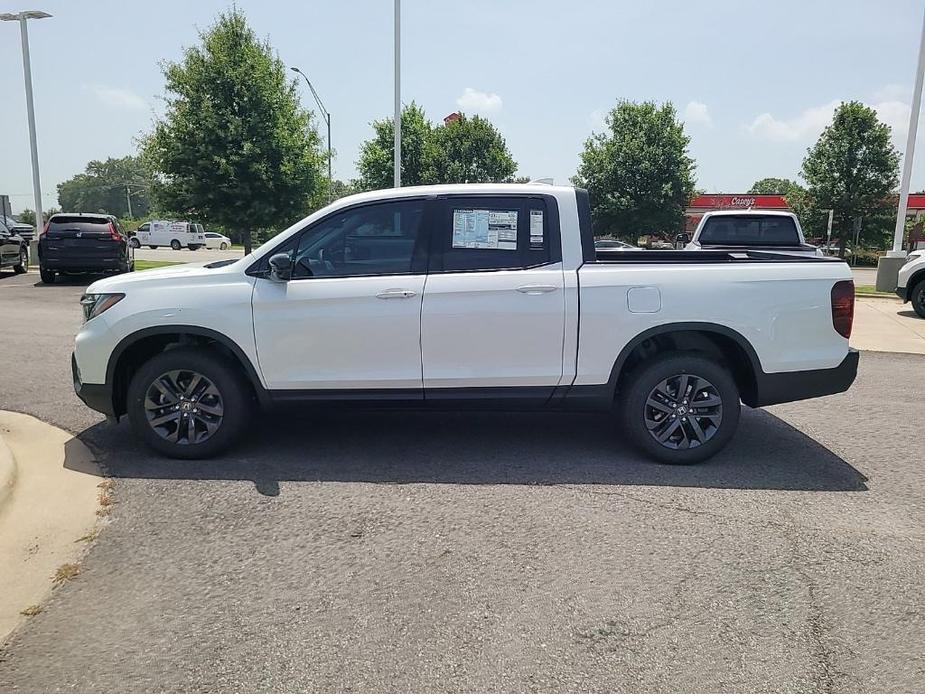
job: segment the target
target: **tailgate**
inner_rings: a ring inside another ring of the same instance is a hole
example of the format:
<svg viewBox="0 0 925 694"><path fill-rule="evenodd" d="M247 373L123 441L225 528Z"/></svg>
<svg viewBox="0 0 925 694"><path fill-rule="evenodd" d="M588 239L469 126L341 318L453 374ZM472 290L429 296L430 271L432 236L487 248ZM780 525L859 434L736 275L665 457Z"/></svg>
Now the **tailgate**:
<svg viewBox="0 0 925 694"><path fill-rule="evenodd" d="M95 257L113 257L119 254L121 246L121 237L113 237L113 228L107 218L53 218L44 236L46 252L55 252L63 254L70 258Z"/></svg>

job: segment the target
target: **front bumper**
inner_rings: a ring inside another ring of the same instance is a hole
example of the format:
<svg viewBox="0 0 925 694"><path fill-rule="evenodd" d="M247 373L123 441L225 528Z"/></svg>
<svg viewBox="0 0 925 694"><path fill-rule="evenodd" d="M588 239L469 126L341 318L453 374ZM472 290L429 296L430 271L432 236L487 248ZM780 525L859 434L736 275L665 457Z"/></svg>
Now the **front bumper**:
<svg viewBox="0 0 925 694"><path fill-rule="evenodd" d="M908 302L909 300L907 291L907 287L896 287L894 291L897 296L904 302Z"/></svg>
<svg viewBox="0 0 925 694"><path fill-rule="evenodd" d="M72 353L71 363L74 389L77 396L89 407L110 417L115 417L111 387L107 384L92 384L82 383L75 355Z"/></svg>
<svg viewBox="0 0 925 694"><path fill-rule="evenodd" d="M859 351L849 348L848 353L837 368L775 373L760 372L756 377L756 399L754 403L745 403L757 407L812 398L844 392L851 386L856 377L859 360Z"/></svg>

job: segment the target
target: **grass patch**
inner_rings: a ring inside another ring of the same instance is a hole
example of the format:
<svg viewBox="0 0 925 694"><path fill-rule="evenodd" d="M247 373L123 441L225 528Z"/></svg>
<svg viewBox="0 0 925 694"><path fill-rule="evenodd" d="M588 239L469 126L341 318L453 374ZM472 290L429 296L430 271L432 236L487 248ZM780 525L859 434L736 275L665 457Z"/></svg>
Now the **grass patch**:
<svg viewBox="0 0 925 694"><path fill-rule="evenodd" d="M89 533L75 540L75 543L85 542L88 543L93 542L98 536L100 531L97 527Z"/></svg>
<svg viewBox="0 0 925 694"><path fill-rule="evenodd" d="M36 616L42 612L43 608L37 605L31 605L20 612L21 615L28 617L32 617Z"/></svg>
<svg viewBox="0 0 925 694"><path fill-rule="evenodd" d="M171 261L149 260L139 260L135 260L135 271L141 271L182 264L177 262Z"/></svg>
<svg viewBox="0 0 925 694"><path fill-rule="evenodd" d="M875 286L871 285L855 285L855 292L856 296L864 296L881 297L896 298L895 294L891 292L880 292L876 290Z"/></svg>
<svg viewBox="0 0 925 694"><path fill-rule="evenodd" d="M77 577L80 573L80 568L78 564L72 563L67 563L62 565L58 568L53 576L53 582L57 585L59 585L69 581Z"/></svg>

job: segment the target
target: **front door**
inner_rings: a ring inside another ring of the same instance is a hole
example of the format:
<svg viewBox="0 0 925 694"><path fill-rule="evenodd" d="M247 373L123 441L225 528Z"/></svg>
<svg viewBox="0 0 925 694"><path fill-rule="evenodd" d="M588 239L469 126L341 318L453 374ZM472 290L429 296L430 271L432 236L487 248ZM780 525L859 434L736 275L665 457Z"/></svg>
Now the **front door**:
<svg viewBox="0 0 925 694"><path fill-rule="evenodd" d="M422 345L425 398L434 399L466 395L449 389L481 389L488 398L511 396L548 397L562 378L565 307L564 277L554 200L541 197L480 196L476 197L451 197L437 201L432 230L431 270L428 276L422 312Z"/></svg>
<svg viewBox="0 0 925 694"><path fill-rule="evenodd" d="M260 368L270 389L308 391L331 390L377 391L389 390L404 397L422 398L422 372L420 342L420 314L426 274L427 235L424 231L425 200L409 199L360 205L334 213L311 226L292 240L293 278L285 283L259 277L253 295L254 327Z"/></svg>

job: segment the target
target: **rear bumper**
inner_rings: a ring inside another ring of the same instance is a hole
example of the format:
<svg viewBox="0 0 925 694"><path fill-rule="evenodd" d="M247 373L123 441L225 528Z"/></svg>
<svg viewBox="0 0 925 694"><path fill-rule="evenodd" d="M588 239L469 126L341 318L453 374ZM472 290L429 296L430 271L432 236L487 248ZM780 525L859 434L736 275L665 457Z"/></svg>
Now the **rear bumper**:
<svg viewBox="0 0 925 694"><path fill-rule="evenodd" d="M851 386L856 377L859 360L859 352L851 348L839 366L829 369L774 373L761 373L756 376L756 402L747 404L757 407L812 398L844 392Z"/></svg>
<svg viewBox="0 0 925 694"><path fill-rule="evenodd" d="M107 384L90 384L82 383L75 355L72 354L71 363L74 389L77 396L89 407L110 417L115 416L111 387Z"/></svg>
<svg viewBox="0 0 925 694"><path fill-rule="evenodd" d="M57 257L53 255L40 257L40 266L46 269L68 271L117 271L126 261L117 256L97 257Z"/></svg>

